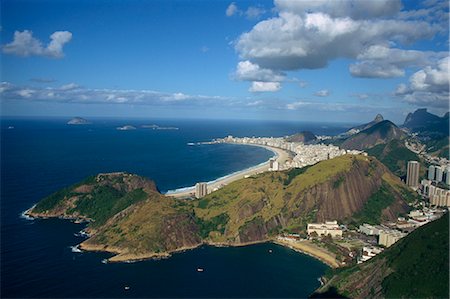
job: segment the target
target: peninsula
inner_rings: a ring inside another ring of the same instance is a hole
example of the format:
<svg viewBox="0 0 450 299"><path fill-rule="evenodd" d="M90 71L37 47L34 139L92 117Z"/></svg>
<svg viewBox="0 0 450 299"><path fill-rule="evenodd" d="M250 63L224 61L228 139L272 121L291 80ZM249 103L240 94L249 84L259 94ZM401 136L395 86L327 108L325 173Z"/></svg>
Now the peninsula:
<svg viewBox="0 0 450 299"><path fill-rule="evenodd" d="M133 174L121 173L100 174L57 192L44 199L26 213L32 217L56 217L89 222L86 231L90 237L78 246L83 250L106 251L116 254L109 261L124 261L166 257L175 252L197 247L203 244L219 246L236 246L276 240L282 233L295 233L306 235L306 223L334 219L347 222L367 205L382 186L387 189L386 196L393 199L378 208L380 218L395 220L398 214L405 212L404 192L409 192L400 180L391 174L389 170L375 159L361 155L344 155L328 160L324 160L309 167L280 171L267 172L233 182L199 200L181 200L160 194L153 181Z"/></svg>

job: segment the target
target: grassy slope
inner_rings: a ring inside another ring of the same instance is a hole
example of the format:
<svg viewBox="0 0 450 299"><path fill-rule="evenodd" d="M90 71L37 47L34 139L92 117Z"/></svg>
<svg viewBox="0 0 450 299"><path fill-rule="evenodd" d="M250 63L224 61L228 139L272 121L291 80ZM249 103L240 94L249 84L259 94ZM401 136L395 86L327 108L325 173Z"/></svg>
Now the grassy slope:
<svg viewBox="0 0 450 299"><path fill-rule="evenodd" d="M369 155L374 156L385 165L396 175L400 177L406 175L407 161L413 160L420 161L419 157L414 153L408 149L406 147L402 141L397 140L393 140L386 144L381 144L366 150Z"/></svg>
<svg viewBox="0 0 450 299"><path fill-rule="evenodd" d="M354 298L371 298L375 297L398 298L448 298L449 294L449 218L447 213L442 218L416 230L376 257L363 264L335 270L329 274L329 283L320 289L319 293L332 288L342 295Z"/></svg>
<svg viewBox="0 0 450 299"><path fill-rule="evenodd" d="M314 192L307 202L302 195L311 191L315 187L319 185L330 188L319 192L336 192L342 188L340 194L345 194L348 182L344 182L342 175L358 169L367 169L369 173L360 175L363 183L374 179L369 172L376 173L376 169L380 170L381 164L364 156L352 156L348 155L320 162L310 167L279 172L269 172L234 182L200 200L185 201L171 199L160 194L155 190L142 189L137 176L127 186L121 177L113 178L109 181L96 183L92 180L83 182L92 188L79 195L75 190L80 184L51 196L51 200L45 198L35 209L47 209L51 204L60 215L85 216L95 220L88 225L95 230L95 234L87 243L94 245L123 248L133 254L170 251L182 247L194 246L204 240L214 242L239 243L239 236L244 232L245 237L252 235L255 240L262 240L281 231L304 231L308 222L315 221L318 207ZM388 175L382 179L393 189L401 188L400 183ZM378 217L380 209L387 205L372 205L367 210ZM393 196L388 191L386 197ZM75 195L77 200L73 201Z"/></svg>

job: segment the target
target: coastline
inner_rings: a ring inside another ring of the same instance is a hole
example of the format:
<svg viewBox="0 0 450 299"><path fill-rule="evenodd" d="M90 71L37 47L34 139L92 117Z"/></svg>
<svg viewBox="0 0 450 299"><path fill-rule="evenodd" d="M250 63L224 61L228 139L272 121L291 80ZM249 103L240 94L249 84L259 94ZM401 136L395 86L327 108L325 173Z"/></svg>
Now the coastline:
<svg viewBox="0 0 450 299"><path fill-rule="evenodd" d="M332 268L338 268L342 265L336 260L336 256L332 253L323 248L318 246L314 244L308 240L303 240L299 242L294 242L276 239L273 243L289 248L295 251L303 253L312 257L326 264Z"/></svg>
<svg viewBox="0 0 450 299"><path fill-rule="evenodd" d="M294 251L305 254L327 265L332 268L339 268L341 265L332 253L323 248L318 247L307 240L295 243L287 241L270 239L268 240L263 240L236 244L228 243L218 243L206 241L190 247L182 247L171 251L159 253L143 253L137 254L125 252L119 248L113 247L108 247L100 245L87 244L83 242L77 245L80 250L88 252L105 252L113 254L115 255L107 259L108 262L117 263L129 263L150 260L157 260L170 258L174 254L196 249L202 246L208 246L220 248L225 247L242 247L259 244L270 243L294 250Z"/></svg>
<svg viewBox="0 0 450 299"><path fill-rule="evenodd" d="M207 183L208 189L212 191L216 188L218 189L235 181L249 176L264 172L269 170L269 160L251 167L238 171L216 179ZM275 158L275 160L281 164L282 164L291 157L289 152L283 149L273 147L264 145L252 144L242 144L244 145L255 146L264 148L274 153L274 156L270 159ZM195 191L195 186L188 187L184 187L179 189L167 191L164 195L176 198L188 198L192 196ZM231 144L237 144L235 143L228 143Z"/></svg>

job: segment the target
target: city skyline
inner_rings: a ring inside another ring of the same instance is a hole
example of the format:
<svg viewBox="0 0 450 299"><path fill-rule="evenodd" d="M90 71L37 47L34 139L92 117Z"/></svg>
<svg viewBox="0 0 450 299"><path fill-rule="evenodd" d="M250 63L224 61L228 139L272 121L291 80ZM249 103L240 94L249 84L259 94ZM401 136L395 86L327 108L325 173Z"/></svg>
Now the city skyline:
<svg viewBox="0 0 450 299"><path fill-rule="evenodd" d="M357 122L365 122L380 112L387 119L401 124L407 113L423 106L440 116L448 111L448 63L448 1L405 1L385 0L363 1L277 1L151 1L147 2L71 1L2 1L1 44L2 65L0 94L2 116L80 116L190 118L236 118L240 119Z"/></svg>

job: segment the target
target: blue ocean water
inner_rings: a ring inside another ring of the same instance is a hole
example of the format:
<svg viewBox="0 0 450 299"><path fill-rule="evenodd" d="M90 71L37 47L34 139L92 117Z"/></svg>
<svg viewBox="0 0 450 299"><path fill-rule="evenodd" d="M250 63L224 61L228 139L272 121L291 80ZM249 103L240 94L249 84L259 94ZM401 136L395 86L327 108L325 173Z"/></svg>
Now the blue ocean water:
<svg viewBox="0 0 450 299"><path fill-rule="evenodd" d="M1 297L305 297L318 286L317 278L322 275L327 267L312 258L272 244L263 244L238 248L215 248L207 247L174 255L171 259L127 264L102 264L101 260L109 255L104 253L73 253L70 247L81 242L74 234L82 229L83 225L55 219L30 221L20 217L21 213L42 198L63 187L75 183L87 176L101 172L126 171L154 179L161 192L193 185L199 181L210 181L265 161L274 154L262 148L227 144L188 146L187 142L199 142L229 135L240 136L284 136L303 130L310 130L317 134L335 134L345 131L346 125L289 122L158 120L93 119L93 125L77 126L68 126L65 119L22 119L1 119ZM177 126L180 130L155 130L140 128L141 125L155 123L162 126ZM135 125L137 130L119 131L114 128L128 124ZM198 267L206 268L203 273L195 272ZM273 254L268 254L268 248L273 249ZM128 291L123 286L131 286Z"/></svg>

